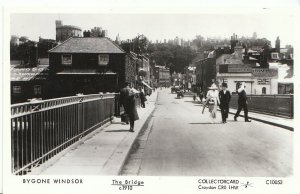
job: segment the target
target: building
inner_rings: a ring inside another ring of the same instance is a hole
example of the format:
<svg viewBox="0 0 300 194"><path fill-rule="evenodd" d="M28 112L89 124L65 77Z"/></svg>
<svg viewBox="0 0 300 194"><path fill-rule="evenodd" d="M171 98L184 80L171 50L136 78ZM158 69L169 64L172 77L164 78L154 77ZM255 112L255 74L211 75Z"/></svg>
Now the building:
<svg viewBox="0 0 300 194"><path fill-rule="evenodd" d="M57 20L55 21L56 27L56 41L58 42L62 42L66 40L71 37L81 37L82 35L82 29L80 27L69 25L63 25L62 21L61 20Z"/></svg>
<svg viewBox="0 0 300 194"><path fill-rule="evenodd" d="M93 37L86 38L80 37L73 37L50 50L49 51L49 69L51 73L53 83L55 87L53 92L60 96L71 96L80 93L87 94L103 92L117 92L122 87L126 80L126 62L128 65L128 60L126 60L126 52L124 51L112 41L107 38Z"/></svg>
<svg viewBox="0 0 300 194"><path fill-rule="evenodd" d="M170 69L165 67L166 66L155 66L154 69L154 78L156 81L154 82L156 82L158 87L169 87L171 85L170 82Z"/></svg>
<svg viewBox="0 0 300 194"><path fill-rule="evenodd" d="M270 63L270 67L274 67L278 69L278 94L293 94L294 92L294 73L293 66L279 62L281 63L276 62L278 63Z"/></svg>
<svg viewBox="0 0 300 194"><path fill-rule="evenodd" d="M130 83L131 87L138 88L137 78L138 76L138 58L137 54L131 51L130 50L128 54L127 52L126 59L125 76L125 81L129 83Z"/></svg>
<svg viewBox="0 0 300 194"><path fill-rule="evenodd" d="M48 98L50 94L48 92L51 87L51 86L48 80L49 80L49 71L48 66L42 66L42 65L35 67L26 67L26 68L19 65L17 66L12 66L10 71L11 73L11 104L25 102L29 100L29 99L38 98Z"/></svg>
<svg viewBox="0 0 300 194"><path fill-rule="evenodd" d="M152 89L153 83L151 78L151 74L150 61L148 57L147 57L143 54L139 54L137 55L138 59L137 67L138 71L138 79L137 77L138 85L139 87L143 87L145 91L146 94L150 94Z"/></svg>
<svg viewBox="0 0 300 194"><path fill-rule="evenodd" d="M10 40L10 44L16 46L18 46L20 44L19 37L15 35L12 35Z"/></svg>
<svg viewBox="0 0 300 194"><path fill-rule="evenodd" d="M232 92L237 92L238 86L241 82L245 82L246 86L246 90L247 94L278 94L278 68L274 67L266 68L256 67L251 64L245 62L243 54L243 50L241 46L235 46L234 53L230 54L224 54L218 57L216 61L216 69L217 73L216 80L219 85L224 82L228 84L228 89Z"/></svg>
<svg viewBox="0 0 300 194"><path fill-rule="evenodd" d="M200 53L194 60L194 66L196 67L195 71L196 77L196 86L198 89L199 90L206 92L207 92L209 86L216 81L216 51L211 51L207 50L205 51L200 51Z"/></svg>

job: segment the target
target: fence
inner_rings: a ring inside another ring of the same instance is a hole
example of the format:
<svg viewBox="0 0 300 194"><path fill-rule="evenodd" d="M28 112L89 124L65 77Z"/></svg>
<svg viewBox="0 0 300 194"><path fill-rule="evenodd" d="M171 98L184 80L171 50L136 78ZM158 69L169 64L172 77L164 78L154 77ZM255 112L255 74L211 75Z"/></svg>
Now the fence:
<svg viewBox="0 0 300 194"><path fill-rule="evenodd" d="M294 114L293 113L294 111L293 107L294 103L293 102L293 95L248 95L248 109L251 111L263 113L273 115L286 117L291 118L293 118ZM230 106L230 107L235 108L237 108L238 95L232 95Z"/></svg>
<svg viewBox="0 0 300 194"><path fill-rule="evenodd" d="M11 107L11 140L12 162L12 174L22 175L27 173L33 167L45 161L70 145L77 141L83 136L90 132L97 127L110 120L117 110L120 110L118 102L115 98L116 94L96 94L92 95L86 95L61 98L13 105Z"/></svg>

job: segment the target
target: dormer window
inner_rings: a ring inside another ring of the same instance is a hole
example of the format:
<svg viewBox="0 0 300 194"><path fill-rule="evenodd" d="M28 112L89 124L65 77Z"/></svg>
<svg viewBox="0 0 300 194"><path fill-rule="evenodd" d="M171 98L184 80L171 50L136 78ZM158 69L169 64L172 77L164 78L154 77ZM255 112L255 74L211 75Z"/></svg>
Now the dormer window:
<svg viewBox="0 0 300 194"><path fill-rule="evenodd" d="M109 54L99 54L98 57L98 65L103 66L108 65L109 61Z"/></svg>
<svg viewBox="0 0 300 194"><path fill-rule="evenodd" d="M70 54L63 54L62 57L62 64L64 65L71 66L72 64L72 55Z"/></svg>

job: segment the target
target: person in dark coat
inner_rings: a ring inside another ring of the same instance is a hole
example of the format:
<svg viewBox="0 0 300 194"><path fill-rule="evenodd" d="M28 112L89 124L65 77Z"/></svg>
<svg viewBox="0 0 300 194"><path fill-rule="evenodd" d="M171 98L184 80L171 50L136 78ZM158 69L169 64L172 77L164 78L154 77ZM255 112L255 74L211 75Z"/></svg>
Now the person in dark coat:
<svg viewBox="0 0 300 194"><path fill-rule="evenodd" d="M246 87L244 82L243 81L238 90L238 109L234 117L234 120L237 121L237 117L238 117L242 109L244 110L244 114L245 122L250 122L252 121L248 119L248 109L247 104L248 104L247 100L247 96L245 91L245 87Z"/></svg>
<svg viewBox="0 0 300 194"><path fill-rule="evenodd" d="M132 89L129 87L129 83L125 83L125 87L120 91L120 105L124 107L125 114L127 114L129 118L130 126L130 132L134 132L134 122L139 119L138 113L135 104L135 98L136 90Z"/></svg>
<svg viewBox="0 0 300 194"><path fill-rule="evenodd" d="M226 123L226 119L228 118L229 108L229 104L231 97L230 91L227 90L227 85L226 83L222 83L222 90L219 92L220 106L222 118L222 122L225 123Z"/></svg>
<svg viewBox="0 0 300 194"><path fill-rule="evenodd" d="M140 88L140 95L141 107L144 108L145 108L145 101L147 101L144 91L143 92L142 88Z"/></svg>

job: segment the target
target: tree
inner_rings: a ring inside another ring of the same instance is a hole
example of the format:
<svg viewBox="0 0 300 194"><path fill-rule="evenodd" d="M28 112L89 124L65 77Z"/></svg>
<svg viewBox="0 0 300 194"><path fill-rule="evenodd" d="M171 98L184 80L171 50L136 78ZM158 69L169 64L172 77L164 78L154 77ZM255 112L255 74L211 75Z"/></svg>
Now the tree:
<svg viewBox="0 0 300 194"><path fill-rule="evenodd" d="M166 49L167 50L155 51L151 54L152 58L153 59L154 59L157 64L161 66L167 66L167 64L168 64L173 60L174 56L172 52L170 50Z"/></svg>
<svg viewBox="0 0 300 194"><path fill-rule="evenodd" d="M88 31L84 31L83 34L84 37L91 37L91 33L88 29Z"/></svg>
<svg viewBox="0 0 300 194"><path fill-rule="evenodd" d="M147 49L149 45L149 41L146 36L142 35L139 35L132 40L133 51L136 53L142 54L147 53Z"/></svg>
<svg viewBox="0 0 300 194"><path fill-rule="evenodd" d="M101 29L103 28L98 27L94 27L92 30L91 28L90 37L105 37L105 31Z"/></svg>

